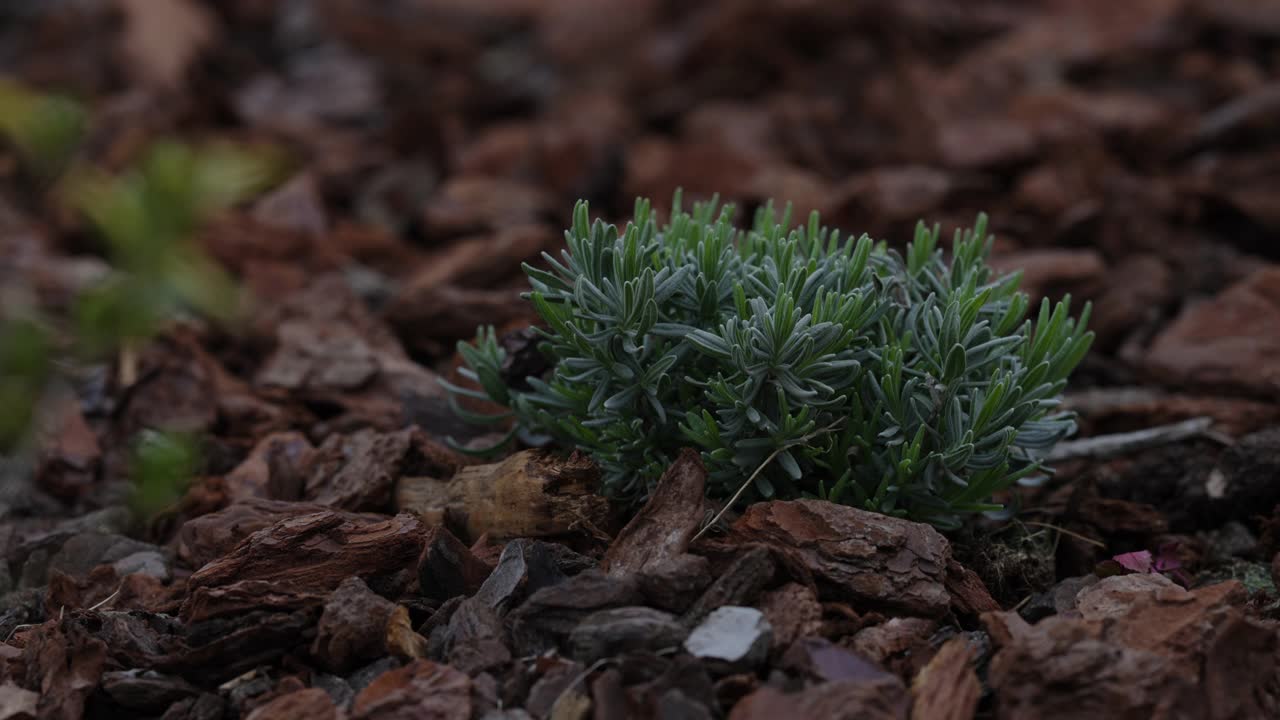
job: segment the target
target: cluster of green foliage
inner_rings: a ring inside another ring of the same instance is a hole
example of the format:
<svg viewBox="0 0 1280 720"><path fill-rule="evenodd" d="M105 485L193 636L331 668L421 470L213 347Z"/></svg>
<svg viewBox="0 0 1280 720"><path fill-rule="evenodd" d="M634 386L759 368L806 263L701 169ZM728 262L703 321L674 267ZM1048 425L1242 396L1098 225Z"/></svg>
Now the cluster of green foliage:
<svg viewBox="0 0 1280 720"><path fill-rule="evenodd" d="M684 212L677 193L669 220L660 226L648 201L637 200L633 219L623 230L589 217L586 203L577 204L561 258L544 255L547 268L524 267L534 290L527 295L546 324L540 347L554 364L547 377L530 377L518 387L502 373L506 354L490 329L482 330L475 345L460 343L465 375L478 382L482 392L449 385L452 394L486 398L511 409L497 416L464 415L477 422L516 422L512 431L543 435L590 452L603 470L605 491L626 502L644 499L681 446L698 447L709 470L709 494L735 498L748 478L747 499L814 497L955 528L967 514L999 509L992 494L1043 471L1040 456L1075 428L1071 415L1055 411L1068 376L1088 351L1087 306L1079 320L1069 317L1069 297L1052 308L1046 300L1035 323L1025 319L1029 298L1018 290L1020 273L996 278L986 263L990 245L983 216L972 230L957 233L949 261L938 247L939 229L920 224L904 255L865 236L855 239L824 228L815 212L804 226L791 227L790 206L779 216L771 204L760 209L746 232L732 225L733 208L703 202Z"/></svg>
<svg viewBox="0 0 1280 720"><path fill-rule="evenodd" d="M9 83L0 83L0 133L21 159L33 179L56 185L50 194L88 221L102 241L112 272L74 299L68 324L45 318L35 307L7 308L0 315L0 442L0 453L15 451L29 439L34 417L60 362L99 359L137 346L159 333L174 316L188 311L223 321L232 319L241 307L235 282L195 244L195 231L214 214L254 194L273 182L280 169L279 158L270 152L228 145L192 146L173 141L157 142L130 171L113 176L73 163L86 126L86 113L72 99L36 93ZM190 438L152 433L137 442L134 472L138 509L145 515L166 504L180 490L196 463L196 442Z"/></svg>

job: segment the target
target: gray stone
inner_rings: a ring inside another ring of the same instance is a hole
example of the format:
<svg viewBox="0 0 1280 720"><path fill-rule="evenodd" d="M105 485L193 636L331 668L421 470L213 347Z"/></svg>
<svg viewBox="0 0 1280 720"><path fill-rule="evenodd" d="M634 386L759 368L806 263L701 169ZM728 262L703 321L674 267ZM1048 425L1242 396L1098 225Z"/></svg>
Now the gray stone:
<svg viewBox="0 0 1280 720"><path fill-rule="evenodd" d="M320 672L312 674L311 686L322 689L327 693L336 706L345 709L349 709L354 699L355 694L350 685L342 677Z"/></svg>
<svg viewBox="0 0 1280 720"><path fill-rule="evenodd" d="M172 577L172 573L166 558L161 552L154 550L142 550L126 556L114 562L113 566L118 576L122 577L136 573L140 573L168 582Z"/></svg>
<svg viewBox="0 0 1280 720"><path fill-rule="evenodd" d="M737 672L751 669L763 662L768 653L772 638L772 629L762 612L753 608L733 606L726 606L713 611L685 640L684 647L692 655L706 661L709 667L727 672Z"/></svg>
<svg viewBox="0 0 1280 720"><path fill-rule="evenodd" d="M131 511L126 507L112 505L66 521L58 525L58 530L72 533L93 532L118 535L124 533L130 528L133 519Z"/></svg>
<svg viewBox="0 0 1280 720"><path fill-rule="evenodd" d="M82 532L68 539L51 559L48 566L49 571L57 570L75 578L86 577L92 569L101 564L112 564L120 560L140 552L161 552L158 547L120 535L94 532Z"/></svg>

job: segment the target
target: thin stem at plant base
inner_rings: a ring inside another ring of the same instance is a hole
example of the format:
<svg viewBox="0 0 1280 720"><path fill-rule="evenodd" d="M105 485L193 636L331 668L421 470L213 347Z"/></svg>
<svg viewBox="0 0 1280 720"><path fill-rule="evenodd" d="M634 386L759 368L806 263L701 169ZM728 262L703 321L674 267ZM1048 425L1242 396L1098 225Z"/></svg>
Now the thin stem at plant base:
<svg viewBox="0 0 1280 720"><path fill-rule="evenodd" d="M840 424L838 421L824 428L797 439L793 442L782 446L776 449L766 458L737 490L710 521L694 535L690 542L696 541L712 527L716 525L723 516L737 501L745 491L765 468L771 462L782 452L790 448L831 432Z"/></svg>
<svg viewBox="0 0 1280 720"><path fill-rule="evenodd" d="M1023 520L1022 524L1051 529L1079 540L1093 545L1103 549L1106 549L1106 544L1100 541L1066 529L1057 525L1041 522Z"/></svg>
<svg viewBox="0 0 1280 720"><path fill-rule="evenodd" d="M139 372L138 365L139 359L136 344L132 341L127 340L120 346L118 357L118 383L122 389L132 387L137 381Z"/></svg>

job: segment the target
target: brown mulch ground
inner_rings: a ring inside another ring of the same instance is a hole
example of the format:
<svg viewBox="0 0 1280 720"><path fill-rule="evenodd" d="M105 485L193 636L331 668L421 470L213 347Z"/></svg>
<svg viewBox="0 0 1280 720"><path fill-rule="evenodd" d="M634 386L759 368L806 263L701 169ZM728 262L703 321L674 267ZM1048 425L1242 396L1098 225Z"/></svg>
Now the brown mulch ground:
<svg viewBox="0 0 1280 720"><path fill-rule="evenodd" d="M1 457L0 718L511 718L1265 718L1280 710L1280 257L1280 4L1271 0L984 0L980 1L734 0L693 4L655 0L7 0L0 9L0 71L35 87L75 93L92 109L87 161L120 168L154 137L270 141L297 161L289 181L205 228L200 240L258 299L253 321L236 334L194 321L177 325L143 351L137 380L125 386L111 364L80 371L30 465ZM697 198L717 192L748 212L770 197L821 211L829 224L903 242L919 217L953 226L990 213L1000 268L1024 268L1032 296L1092 298L1098 341L1067 396L1087 437L1208 416L1212 430L1168 445L1064 462L1050 485L1024 493L1017 523L980 523L948 538L925 526L810 501L757 504L721 532L696 539L704 471L692 455L673 464L653 502L628 524L594 493L590 461L529 451L489 465L449 450L443 439L477 436L450 413L436 379L454 374L454 344L487 323L508 332L529 323L519 263L557 249L574 199L616 220L643 194L662 208L678 185ZM94 238L31 187L8 151L0 155L0 283L26 286L54 311L103 265ZM205 465L180 502L146 523L126 511L128 440L144 427L201 434ZM1165 572L1137 572L1112 557L1147 550Z"/></svg>

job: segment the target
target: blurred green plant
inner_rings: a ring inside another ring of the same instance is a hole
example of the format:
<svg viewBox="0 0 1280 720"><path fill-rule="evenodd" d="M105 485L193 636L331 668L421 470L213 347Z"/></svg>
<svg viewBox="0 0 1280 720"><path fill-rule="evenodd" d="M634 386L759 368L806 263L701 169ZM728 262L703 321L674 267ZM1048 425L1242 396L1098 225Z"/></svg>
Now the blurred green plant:
<svg viewBox="0 0 1280 720"><path fill-rule="evenodd" d="M137 436L132 455L131 468L133 491L130 499L132 508L137 517L151 518L180 499L189 481L198 470L201 456L197 438L187 434L144 430Z"/></svg>
<svg viewBox="0 0 1280 720"><path fill-rule="evenodd" d="M844 238L822 226L816 213L798 227L768 204L745 232L732 225L732 208L706 202L684 212L677 194L669 221L660 227L648 201L637 200L633 220L622 230L589 217L586 203L577 204L561 258L544 255L548 270L524 266L533 290L528 296L547 326L541 347L555 365L547 377L506 378L506 353L490 329L483 329L475 345L459 343L466 376L480 383L482 392L446 384L452 394L495 401L511 412L488 417L465 413L473 422L517 422L512 431L544 435L590 452L602 468L605 492L630 503L642 501L683 444L698 447L709 470L708 493L729 500L816 497L954 528L969 514L1001 509L991 496L1044 469L1039 457L1075 428L1072 415L1054 411L1069 374L1090 347L1086 308L1079 320L1069 317L1069 298L1054 307L1045 300L1036 321L1023 321L1029 298L1018 290L1020 274L997 277L985 262L991 247L984 218L956 237L949 262L938 245L940 230L920 224L904 255L866 236Z"/></svg>
<svg viewBox="0 0 1280 720"><path fill-rule="evenodd" d="M10 319L0 319L0 454L14 447L25 437L34 418L35 409L43 393L51 373L50 359L52 348L47 331L34 319L18 317Z"/></svg>
<svg viewBox="0 0 1280 720"><path fill-rule="evenodd" d="M117 272L79 298L76 310L77 336L83 348L97 354L153 336L167 319L187 309L225 322L233 319L239 310L238 289L229 276L200 250L194 239L195 231L211 216L259 192L275 180L277 165L274 157L235 146L218 145L196 148L168 140L152 145L137 167L118 178L83 170L67 180L63 196L93 224L105 242L109 259Z"/></svg>
<svg viewBox="0 0 1280 720"><path fill-rule="evenodd" d="M87 123L87 117L83 108L72 99L58 95L38 93L0 77L0 132L19 153L23 161L36 177L45 181L51 181L67 168L83 136Z"/></svg>
<svg viewBox="0 0 1280 720"><path fill-rule="evenodd" d="M226 272L202 252L195 239L198 229L215 214L275 184L284 169L282 158L269 150L226 144L193 145L163 140L150 146L134 167L117 176L70 163L84 134L86 113L71 100L32 92L11 83L0 81L0 132L39 178L59 184L54 197L85 218L101 238L113 271L74 300L72 322L64 342L55 343L49 324L11 312L0 315L0 453L11 452L27 440L42 397L60 356L94 360L119 352L122 367L132 364L138 346L158 333L176 314L192 312L224 322L235 320L241 308L239 289ZM148 515L175 498L199 461L195 439L148 431L135 448L133 469L136 507Z"/></svg>

